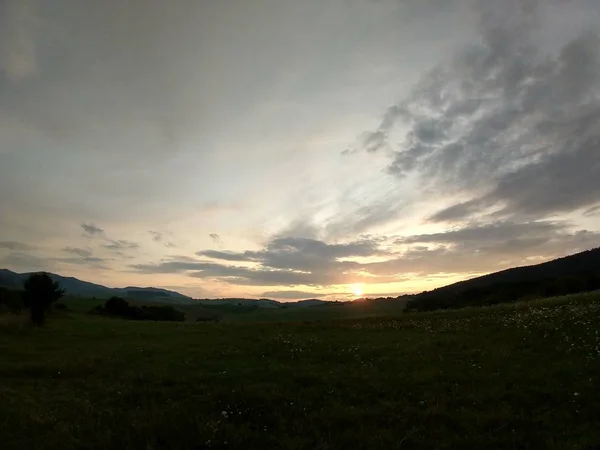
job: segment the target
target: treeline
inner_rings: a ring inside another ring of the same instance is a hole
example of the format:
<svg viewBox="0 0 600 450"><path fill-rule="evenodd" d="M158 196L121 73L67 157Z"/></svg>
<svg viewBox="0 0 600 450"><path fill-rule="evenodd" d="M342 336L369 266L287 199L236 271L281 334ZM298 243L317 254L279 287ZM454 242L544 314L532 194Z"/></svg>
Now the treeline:
<svg viewBox="0 0 600 450"><path fill-rule="evenodd" d="M467 285L458 290L445 290L426 292L420 294L408 302L405 311L424 311L441 309L462 308L472 306L483 306L527 300L573 294L596 290L600 290L600 272L589 271L581 273L530 281L499 282L483 286L476 285L472 287Z"/></svg>
<svg viewBox="0 0 600 450"><path fill-rule="evenodd" d="M0 287L0 312L4 310L4 311L16 313L23 311L25 308L23 296L23 292L19 290L12 289L3 287Z"/></svg>
<svg viewBox="0 0 600 450"><path fill-rule="evenodd" d="M130 320L166 321L175 321L180 322L185 320L185 314L171 306L166 305L154 306L133 306L123 299L119 297L112 297L102 306L98 306L92 310L93 313L98 314L124 318Z"/></svg>

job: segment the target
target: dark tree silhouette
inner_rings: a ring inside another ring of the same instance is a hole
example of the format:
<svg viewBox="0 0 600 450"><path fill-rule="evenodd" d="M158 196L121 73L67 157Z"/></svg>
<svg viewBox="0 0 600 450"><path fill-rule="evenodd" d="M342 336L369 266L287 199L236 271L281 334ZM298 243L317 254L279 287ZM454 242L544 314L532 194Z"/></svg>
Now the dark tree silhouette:
<svg viewBox="0 0 600 450"><path fill-rule="evenodd" d="M52 303L58 300L64 295L65 291L61 289L59 283L53 280L47 273L40 272L31 274L24 283L24 306L30 310L31 321L35 325L42 325L45 320L46 313Z"/></svg>

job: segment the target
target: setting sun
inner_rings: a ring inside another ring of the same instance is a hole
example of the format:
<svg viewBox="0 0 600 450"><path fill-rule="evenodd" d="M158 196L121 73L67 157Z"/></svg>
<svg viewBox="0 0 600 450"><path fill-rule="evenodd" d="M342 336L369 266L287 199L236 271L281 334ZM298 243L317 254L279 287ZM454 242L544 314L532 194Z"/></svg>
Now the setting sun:
<svg viewBox="0 0 600 450"><path fill-rule="evenodd" d="M352 292L356 297L360 297L363 296L363 285L361 284L355 284L351 286L352 290Z"/></svg>

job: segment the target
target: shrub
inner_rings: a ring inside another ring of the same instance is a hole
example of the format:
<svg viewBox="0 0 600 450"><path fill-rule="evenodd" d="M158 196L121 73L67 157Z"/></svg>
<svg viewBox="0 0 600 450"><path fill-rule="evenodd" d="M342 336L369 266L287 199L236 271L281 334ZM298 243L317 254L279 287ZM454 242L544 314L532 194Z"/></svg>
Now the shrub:
<svg viewBox="0 0 600 450"><path fill-rule="evenodd" d="M186 317L184 313L168 305L160 306L146 306L138 307L130 305L127 301L119 297L111 297L103 307L98 306L92 310L92 313L101 314L124 318L130 320L174 321L184 321Z"/></svg>
<svg viewBox="0 0 600 450"><path fill-rule="evenodd" d="M25 307L29 309L31 320L34 325L42 325L45 320L46 313L50 306L64 295L64 290L60 289L59 283L55 281L45 272L31 274L24 283L24 292L23 297Z"/></svg>

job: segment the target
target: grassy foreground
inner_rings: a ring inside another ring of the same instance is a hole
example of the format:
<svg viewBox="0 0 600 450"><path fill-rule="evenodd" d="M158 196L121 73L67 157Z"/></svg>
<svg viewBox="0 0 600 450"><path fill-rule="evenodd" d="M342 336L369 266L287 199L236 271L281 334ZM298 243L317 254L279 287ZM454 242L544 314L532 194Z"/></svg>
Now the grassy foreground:
<svg viewBox="0 0 600 450"><path fill-rule="evenodd" d="M311 323L213 324L127 322L75 313L51 319L46 329L32 329L19 323L20 318L0 315L0 449L198 449L202 448L277 449L596 449L600 444L600 294L589 294L532 303L451 312L406 314L402 317L332 320Z"/></svg>

